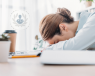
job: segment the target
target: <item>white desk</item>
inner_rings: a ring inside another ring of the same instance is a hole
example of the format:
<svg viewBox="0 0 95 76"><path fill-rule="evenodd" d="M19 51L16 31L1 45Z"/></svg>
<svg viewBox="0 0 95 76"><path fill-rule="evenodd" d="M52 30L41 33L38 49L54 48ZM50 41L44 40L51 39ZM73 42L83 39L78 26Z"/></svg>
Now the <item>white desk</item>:
<svg viewBox="0 0 95 76"><path fill-rule="evenodd" d="M0 76L95 76L95 65L42 65L40 62L39 56L38 58L25 58L11 59L8 60L8 63L0 63Z"/></svg>

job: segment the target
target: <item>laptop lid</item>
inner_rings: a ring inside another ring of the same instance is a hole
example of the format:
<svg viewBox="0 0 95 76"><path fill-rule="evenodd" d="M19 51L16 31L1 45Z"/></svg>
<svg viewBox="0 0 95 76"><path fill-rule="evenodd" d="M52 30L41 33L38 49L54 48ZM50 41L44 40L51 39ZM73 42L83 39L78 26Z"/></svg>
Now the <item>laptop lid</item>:
<svg viewBox="0 0 95 76"><path fill-rule="evenodd" d="M60 50L62 51L56 50L46 50L44 51L43 51L41 55L40 60L42 64L95 64L95 51L92 51L88 50L90 51L84 50L73 50L75 51L71 50Z"/></svg>

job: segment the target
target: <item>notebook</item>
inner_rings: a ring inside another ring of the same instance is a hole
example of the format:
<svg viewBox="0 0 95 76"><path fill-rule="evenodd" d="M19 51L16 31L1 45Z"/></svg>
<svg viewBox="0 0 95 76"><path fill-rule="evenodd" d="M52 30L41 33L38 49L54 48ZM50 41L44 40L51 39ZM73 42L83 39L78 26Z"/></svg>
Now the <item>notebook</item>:
<svg viewBox="0 0 95 76"><path fill-rule="evenodd" d="M19 51L13 52L9 52L9 56L15 56L28 55L36 55L42 51L40 50L37 50L33 51Z"/></svg>

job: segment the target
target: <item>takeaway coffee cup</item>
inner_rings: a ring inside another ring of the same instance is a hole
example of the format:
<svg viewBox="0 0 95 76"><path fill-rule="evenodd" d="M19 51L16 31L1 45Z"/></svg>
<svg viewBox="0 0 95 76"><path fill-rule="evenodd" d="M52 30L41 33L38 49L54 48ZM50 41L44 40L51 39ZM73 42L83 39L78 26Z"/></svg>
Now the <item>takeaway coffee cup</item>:
<svg viewBox="0 0 95 76"><path fill-rule="evenodd" d="M10 35L10 39L9 39L11 42L10 48L10 52L15 52L16 40L16 36L17 32L14 31L16 30L5 30L5 32L3 33L8 34L9 37Z"/></svg>

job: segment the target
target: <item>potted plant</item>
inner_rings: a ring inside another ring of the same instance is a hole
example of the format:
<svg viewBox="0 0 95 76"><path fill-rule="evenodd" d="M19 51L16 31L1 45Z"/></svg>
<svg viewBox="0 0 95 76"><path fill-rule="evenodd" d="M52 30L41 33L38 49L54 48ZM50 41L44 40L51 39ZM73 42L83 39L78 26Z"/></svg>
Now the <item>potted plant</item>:
<svg viewBox="0 0 95 76"><path fill-rule="evenodd" d="M0 37L0 62L7 62L9 53L10 47L11 40L10 42L9 38L11 38L6 34L1 34Z"/></svg>
<svg viewBox="0 0 95 76"><path fill-rule="evenodd" d="M40 38L39 39L37 34L35 37L36 42L34 47L33 50L37 50L45 48L43 47L44 43L47 43L44 41Z"/></svg>
<svg viewBox="0 0 95 76"><path fill-rule="evenodd" d="M80 2L83 1L85 1L85 6L86 8L92 6L92 4L93 0L80 0Z"/></svg>

